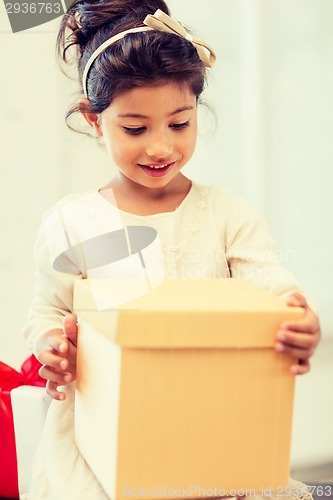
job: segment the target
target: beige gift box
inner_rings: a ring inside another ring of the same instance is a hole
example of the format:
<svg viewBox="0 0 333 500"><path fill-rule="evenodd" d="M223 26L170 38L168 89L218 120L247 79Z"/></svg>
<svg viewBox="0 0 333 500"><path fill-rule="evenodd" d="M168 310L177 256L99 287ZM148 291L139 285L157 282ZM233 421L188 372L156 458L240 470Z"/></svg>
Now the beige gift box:
<svg viewBox="0 0 333 500"><path fill-rule="evenodd" d="M288 484L294 381L289 369L293 359L273 350L276 333L282 320L302 318L304 309L286 306L284 301L246 282L234 279L165 280L152 291L113 310L97 310L90 280L79 280L75 282L74 309L79 318L79 331L75 425L75 438L77 445L108 495L112 499L200 498L247 493L254 488L259 495L264 490L278 491ZM115 280L103 280L104 294L118 286ZM135 286L135 281L127 280L130 287Z"/></svg>

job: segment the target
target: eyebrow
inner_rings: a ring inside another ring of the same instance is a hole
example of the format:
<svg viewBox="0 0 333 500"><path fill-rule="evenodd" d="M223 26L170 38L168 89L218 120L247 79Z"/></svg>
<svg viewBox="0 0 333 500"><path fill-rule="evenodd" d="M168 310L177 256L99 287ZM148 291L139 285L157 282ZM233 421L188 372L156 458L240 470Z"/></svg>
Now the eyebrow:
<svg viewBox="0 0 333 500"><path fill-rule="evenodd" d="M121 118L132 118L147 119L150 117L141 114L133 113L128 113L126 114L119 114L118 117ZM185 111L193 110L194 109L193 106L186 106L179 108L169 114L169 116L173 116L182 112Z"/></svg>

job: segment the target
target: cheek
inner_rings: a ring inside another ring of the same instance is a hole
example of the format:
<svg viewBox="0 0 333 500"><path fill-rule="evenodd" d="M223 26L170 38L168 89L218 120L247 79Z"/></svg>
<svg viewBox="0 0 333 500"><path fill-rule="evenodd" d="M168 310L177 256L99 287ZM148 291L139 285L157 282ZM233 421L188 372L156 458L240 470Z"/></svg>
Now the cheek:
<svg viewBox="0 0 333 500"><path fill-rule="evenodd" d="M136 157L138 154L140 149L137 142L129 140L126 136L119 135L112 140L108 142L107 147L109 154L114 158L120 160L122 159L127 160Z"/></svg>
<svg viewBox="0 0 333 500"><path fill-rule="evenodd" d="M186 140L183 140L182 145L183 148L186 153L186 154L191 155L193 152L196 146L197 137L196 130L197 129L193 129L188 135L186 138Z"/></svg>

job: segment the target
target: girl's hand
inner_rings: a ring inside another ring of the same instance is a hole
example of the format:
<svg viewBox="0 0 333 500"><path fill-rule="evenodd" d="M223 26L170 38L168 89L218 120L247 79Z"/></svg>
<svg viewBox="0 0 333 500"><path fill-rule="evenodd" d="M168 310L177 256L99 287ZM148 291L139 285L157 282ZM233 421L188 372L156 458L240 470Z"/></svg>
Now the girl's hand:
<svg viewBox="0 0 333 500"><path fill-rule="evenodd" d="M77 335L78 329L74 315L67 315L64 320L63 330L57 329L52 331L47 340L47 347L40 351L38 357L39 361L44 364L39 371L40 376L47 380L46 389L47 393L53 398L59 400L65 400L66 394L57 390L58 386L65 385L75 380L76 372L76 357Z"/></svg>
<svg viewBox="0 0 333 500"><path fill-rule="evenodd" d="M307 373L310 369L310 363L309 358L314 354L316 347L319 342L321 335L319 320L316 315L308 305L305 298L300 293L294 293L287 298L287 305L301 307L305 308L305 314L303 319L294 321L287 321L281 324L278 332L277 332L275 348L278 352L284 353L292 356L298 359L298 363L291 366L290 370L294 375Z"/></svg>

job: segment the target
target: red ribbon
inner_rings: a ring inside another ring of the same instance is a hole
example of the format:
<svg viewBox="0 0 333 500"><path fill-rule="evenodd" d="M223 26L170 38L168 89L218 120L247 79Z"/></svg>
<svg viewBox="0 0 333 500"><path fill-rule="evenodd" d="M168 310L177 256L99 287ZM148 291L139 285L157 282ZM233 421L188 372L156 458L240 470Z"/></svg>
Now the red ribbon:
<svg viewBox="0 0 333 500"><path fill-rule="evenodd" d="M14 426L10 393L11 390L20 386L25 385L44 387L47 382L40 377L38 371L42 364L32 355L25 360L21 367L21 371L19 372L4 363L0 362L0 497L15 498L19 498L18 478L16 448Z"/></svg>

